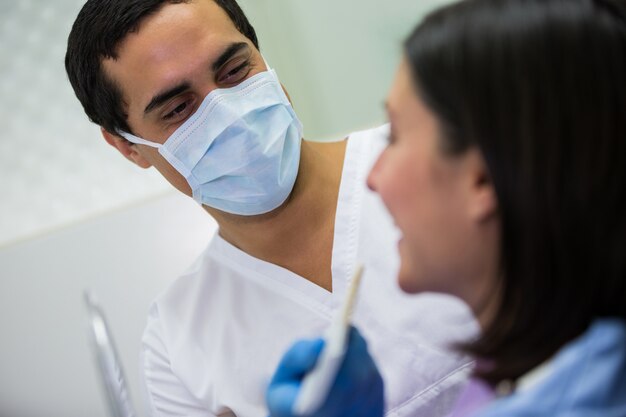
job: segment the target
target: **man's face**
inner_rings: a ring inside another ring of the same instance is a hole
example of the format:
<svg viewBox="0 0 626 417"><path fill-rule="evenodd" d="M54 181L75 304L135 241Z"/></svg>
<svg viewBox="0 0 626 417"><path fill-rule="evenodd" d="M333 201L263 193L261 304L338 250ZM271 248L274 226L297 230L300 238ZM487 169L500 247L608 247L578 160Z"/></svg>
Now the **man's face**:
<svg viewBox="0 0 626 417"><path fill-rule="evenodd" d="M119 46L117 60L107 59L103 62L105 73L121 90L124 109L128 116L128 123L135 135L158 143L164 143L169 136L194 113L208 94L215 89L233 87L249 77L266 70L262 57L251 41L238 31L226 13L211 0L196 0L189 3L167 4L155 14L144 19L137 32L128 34ZM168 164L155 149L142 145L132 145L145 160L156 167L170 183L187 194L191 194L185 179Z"/></svg>

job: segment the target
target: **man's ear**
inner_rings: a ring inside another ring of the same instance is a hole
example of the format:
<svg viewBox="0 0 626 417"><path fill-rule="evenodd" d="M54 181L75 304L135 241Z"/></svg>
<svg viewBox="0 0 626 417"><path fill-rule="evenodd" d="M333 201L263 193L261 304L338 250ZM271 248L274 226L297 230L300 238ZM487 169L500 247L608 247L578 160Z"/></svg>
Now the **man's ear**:
<svg viewBox="0 0 626 417"><path fill-rule="evenodd" d="M148 168L153 165L141 155L137 150L137 146L118 135L109 132L105 129L101 128L102 134L107 143L115 148L127 159L142 168Z"/></svg>
<svg viewBox="0 0 626 417"><path fill-rule="evenodd" d="M497 215L498 209L498 204L497 197L492 179L487 166L482 155L478 149L471 149L467 151L468 165L470 172L470 192L471 196L470 209L470 215L476 222L483 222L488 220Z"/></svg>

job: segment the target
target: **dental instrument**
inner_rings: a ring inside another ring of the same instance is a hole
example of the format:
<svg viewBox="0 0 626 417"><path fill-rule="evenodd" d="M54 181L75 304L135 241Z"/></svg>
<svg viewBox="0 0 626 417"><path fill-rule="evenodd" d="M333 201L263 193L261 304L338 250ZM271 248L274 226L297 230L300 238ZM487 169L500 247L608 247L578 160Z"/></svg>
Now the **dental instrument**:
<svg viewBox="0 0 626 417"><path fill-rule="evenodd" d="M328 395L337 375L347 349L348 339L352 313L355 303L358 290L363 272L363 265L358 265L354 273L341 309L336 314L325 335L325 345L315 366L311 372L307 374L302 383L302 387L293 407L294 413L298 415L310 415L319 409Z"/></svg>
<svg viewBox="0 0 626 417"><path fill-rule="evenodd" d="M135 417L136 415L132 406L126 381L121 362L116 349L103 312L96 301L94 296L89 292L85 290L84 297L85 304L89 315L89 331L92 348L98 367L111 417Z"/></svg>

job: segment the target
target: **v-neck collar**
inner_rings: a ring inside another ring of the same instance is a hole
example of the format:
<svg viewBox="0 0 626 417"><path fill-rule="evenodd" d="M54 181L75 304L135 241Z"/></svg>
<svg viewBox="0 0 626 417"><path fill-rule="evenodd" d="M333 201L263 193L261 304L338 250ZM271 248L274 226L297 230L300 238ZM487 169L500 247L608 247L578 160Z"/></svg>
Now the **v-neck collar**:
<svg viewBox="0 0 626 417"><path fill-rule="evenodd" d="M329 313L340 305L356 265L357 257L360 213L360 205L363 197L365 176L364 168L363 147L358 140L347 139L346 149L334 223L333 241L331 267L333 292L329 292L299 275L285 268L252 256L223 239L219 234L215 235L207 252L220 262L225 262L242 273L246 278L265 286L271 286L273 290L282 292L285 296L298 298L313 308Z"/></svg>

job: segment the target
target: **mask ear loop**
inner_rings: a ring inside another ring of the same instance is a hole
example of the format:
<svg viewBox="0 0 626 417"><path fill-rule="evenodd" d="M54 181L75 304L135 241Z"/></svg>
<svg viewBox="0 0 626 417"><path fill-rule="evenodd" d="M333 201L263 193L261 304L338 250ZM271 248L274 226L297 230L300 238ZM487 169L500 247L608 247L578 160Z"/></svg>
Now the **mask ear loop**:
<svg viewBox="0 0 626 417"><path fill-rule="evenodd" d="M285 99L293 116L297 123L297 128L301 139L303 135L303 126L301 122L298 118L296 114L292 104L289 98L286 94L282 89L282 84L281 89L283 95ZM280 81L278 81L278 77L276 73L275 69L271 68L271 67L266 59L262 53L260 57L262 57L267 69L267 72L270 72L276 79L280 84Z"/></svg>
<svg viewBox="0 0 626 417"><path fill-rule="evenodd" d="M271 67L263 54L261 54L261 56L263 60L266 67L266 70L269 72L274 72L275 74L275 70Z"/></svg>
<svg viewBox="0 0 626 417"><path fill-rule="evenodd" d="M120 131L116 132L122 137L128 141L132 143L137 144L149 146L155 148L160 148L162 145L158 143L152 142L138 137L126 132Z"/></svg>

